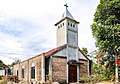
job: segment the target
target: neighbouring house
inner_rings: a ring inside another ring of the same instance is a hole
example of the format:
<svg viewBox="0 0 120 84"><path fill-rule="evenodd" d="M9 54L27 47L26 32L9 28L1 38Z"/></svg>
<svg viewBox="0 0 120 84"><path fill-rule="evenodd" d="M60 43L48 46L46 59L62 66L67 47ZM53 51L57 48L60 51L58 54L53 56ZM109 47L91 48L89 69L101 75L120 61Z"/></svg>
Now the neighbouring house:
<svg viewBox="0 0 120 84"><path fill-rule="evenodd" d="M7 72L8 70L8 66L5 64L0 60L0 76L4 76L8 74Z"/></svg>
<svg viewBox="0 0 120 84"><path fill-rule="evenodd" d="M24 61L14 65L14 69L13 74L17 76L19 76L18 77L20 81L24 81L30 84L38 83L39 84L41 81L44 82L47 80L51 80L53 82L66 81L67 83L78 82L79 82L80 78L80 77L84 76L88 76L90 74L91 70L91 62L86 56L80 49L78 46L78 26L79 22L75 20L68 10L67 7L67 5L65 5L66 7L65 11L62 16L61 20L60 20L55 24L57 33L57 47L46 52L42 53L38 55L28 59Z"/></svg>

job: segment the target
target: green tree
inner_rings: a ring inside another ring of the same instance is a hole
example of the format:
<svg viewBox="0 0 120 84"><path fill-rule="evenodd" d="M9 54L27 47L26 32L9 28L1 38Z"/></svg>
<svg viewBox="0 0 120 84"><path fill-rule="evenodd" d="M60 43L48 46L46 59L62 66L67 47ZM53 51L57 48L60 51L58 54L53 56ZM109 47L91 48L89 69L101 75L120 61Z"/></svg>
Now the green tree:
<svg viewBox="0 0 120 84"><path fill-rule="evenodd" d="M82 52L87 55L88 53L88 52L87 48L82 48Z"/></svg>
<svg viewBox="0 0 120 84"><path fill-rule="evenodd" d="M6 67L8 66L6 65L2 62L2 61L1 59L0 62L0 70L5 68Z"/></svg>
<svg viewBox="0 0 120 84"><path fill-rule="evenodd" d="M98 48L101 55L104 55L103 62L100 63L104 64L106 60L107 62L108 60L108 65L109 63L111 70L110 68L111 72L114 72L115 64L115 56L118 55L119 57L120 53L118 53L120 50L120 35L119 37L120 31L120 0L100 0L100 4L97 7L97 9L94 15L94 22L91 26L92 31L93 35L96 40L96 45Z"/></svg>
<svg viewBox="0 0 120 84"><path fill-rule="evenodd" d="M21 62L21 60L17 58L15 58L13 63L9 65L8 65L10 70L9 71L10 74L13 74L13 66L16 64Z"/></svg>

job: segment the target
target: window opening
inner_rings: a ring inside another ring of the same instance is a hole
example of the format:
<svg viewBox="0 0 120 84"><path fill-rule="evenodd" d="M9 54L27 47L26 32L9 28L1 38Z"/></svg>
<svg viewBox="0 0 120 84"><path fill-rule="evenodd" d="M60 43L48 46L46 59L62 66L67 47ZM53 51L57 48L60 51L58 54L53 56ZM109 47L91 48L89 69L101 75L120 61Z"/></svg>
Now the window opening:
<svg viewBox="0 0 120 84"><path fill-rule="evenodd" d="M22 70L22 78L24 78L24 67Z"/></svg>
<svg viewBox="0 0 120 84"><path fill-rule="evenodd" d="M31 78L34 79L35 79L35 66L32 66L31 69Z"/></svg>

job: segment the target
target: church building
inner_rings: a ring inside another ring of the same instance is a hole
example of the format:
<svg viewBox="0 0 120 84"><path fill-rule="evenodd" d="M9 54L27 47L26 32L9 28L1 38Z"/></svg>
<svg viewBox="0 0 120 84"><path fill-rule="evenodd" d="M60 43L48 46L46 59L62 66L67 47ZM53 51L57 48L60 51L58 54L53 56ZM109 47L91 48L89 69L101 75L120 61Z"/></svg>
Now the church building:
<svg viewBox="0 0 120 84"><path fill-rule="evenodd" d="M74 19L74 18L68 10L67 7L68 7L66 3L65 8L65 10L63 14L61 19L55 24L56 28L56 35L57 39L56 44L57 42L57 47L46 52L45 52L33 57L19 63L14 65L13 75L19 76L18 77L21 82L25 82L29 84L40 84L40 82L44 82L48 80L53 81L51 82L56 82L65 81L68 83L79 82L80 78L80 77L84 76L88 76L90 74L91 70L91 62L87 57L80 49L78 46L78 26L79 22Z"/></svg>

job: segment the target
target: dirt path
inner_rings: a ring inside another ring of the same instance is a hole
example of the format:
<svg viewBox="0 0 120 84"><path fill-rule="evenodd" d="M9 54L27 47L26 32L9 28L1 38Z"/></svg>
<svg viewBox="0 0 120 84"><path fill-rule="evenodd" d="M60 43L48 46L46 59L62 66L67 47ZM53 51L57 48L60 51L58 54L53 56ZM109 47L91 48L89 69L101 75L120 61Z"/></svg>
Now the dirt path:
<svg viewBox="0 0 120 84"><path fill-rule="evenodd" d="M108 81L102 81L104 82L96 83L97 84L114 84L114 82Z"/></svg>

